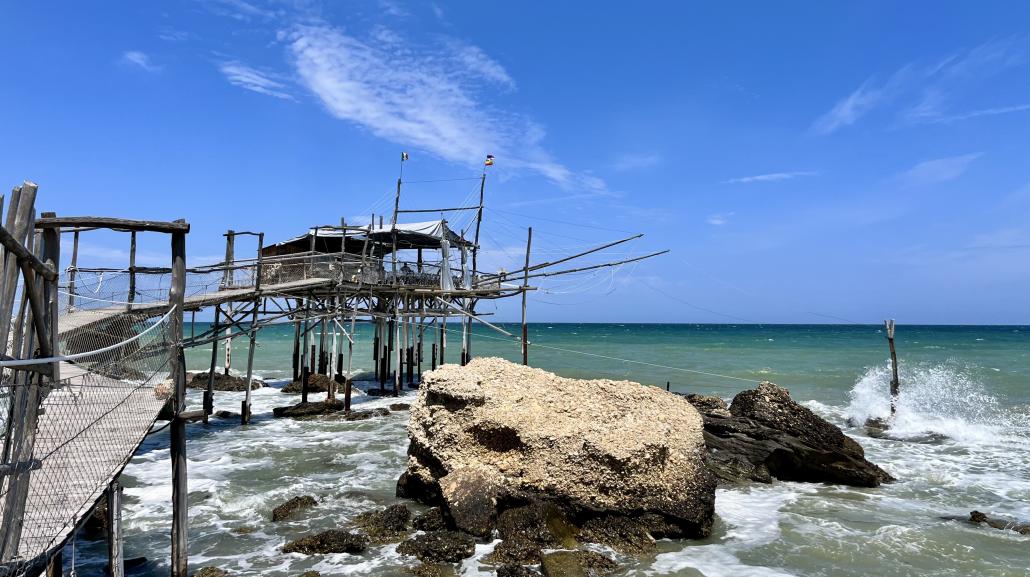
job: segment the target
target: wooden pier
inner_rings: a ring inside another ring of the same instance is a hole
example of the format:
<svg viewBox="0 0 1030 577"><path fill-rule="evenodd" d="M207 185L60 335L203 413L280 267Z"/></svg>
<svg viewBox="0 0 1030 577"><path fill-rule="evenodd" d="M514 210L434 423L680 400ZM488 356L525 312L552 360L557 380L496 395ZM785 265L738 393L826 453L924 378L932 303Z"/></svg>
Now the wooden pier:
<svg viewBox="0 0 1030 577"><path fill-rule="evenodd" d="M399 394L405 385L417 386L422 370L448 361L466 363L472 356L472 324L479 323L512 339L527 363L530 347L526 325L526 294L534 290L531 279L609 267L656 256L662 252L589 266L553 271L556 265L636 239L639 234L545 263L531 264L529 240L522 270L483 272L477 267L483 210L484 171L478 205L443 209L401 209L402 180L398 179L393 213L388 224L372 215L367 225L319 225L296 237L266 246L261 232L227 230L225 260L215 265L187 268L185 239L190 227L185 221L143 221L98 217L60 217L52 213L34 214L36 186L28 182L15 190L0 237L3 246L0 297L0 339L6 340L11 354L0 359L0 388L8 400L0 479L0 576L59 572L61 549L105 493L112 497L113 521L120 519L117 478L150 431L161 410L171 403L172 515L172 577L187 577L186 424L207 418L214 411L214 370L231 371L231 339L248 338L245 377L252 380L256 333L266 325L285 322L294 324L293 376L302 383L302 402L309 401L308 382L313 374L332 376L326 401L341 395L348 410L352 388L355 325L360 321L373 325L371 356L380 393ZM78 261L80 235L99 229L130 233L127 268L88 268ZM185 411L185 347L212 346L208 384L200 411ZM522 296L522 335L512 335L475 312L480 301ZM141 267L136 264L137 235L157 233L170 236L170 267ZM460 233L449 229L448 221L398 222L400 214L475 211L474 226ZM213 309L215 322L202 334L183 335L184 314ZM121 568L120 521L111 535L111 567ZM252 257L238 258L244 236L258 240ZM61 271L61 236L70 237L70 264ZM250 387L241 406L241 423L250 422ZM431 340L431 361L427 361L427 334Z"/></svg>

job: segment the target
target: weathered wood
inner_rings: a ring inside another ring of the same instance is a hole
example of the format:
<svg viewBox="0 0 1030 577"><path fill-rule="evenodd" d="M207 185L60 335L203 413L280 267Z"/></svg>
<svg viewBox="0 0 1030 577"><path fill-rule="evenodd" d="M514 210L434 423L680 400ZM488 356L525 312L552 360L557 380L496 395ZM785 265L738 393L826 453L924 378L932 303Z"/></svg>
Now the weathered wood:
<svg viewBox="0 0 1030 577"><path fill-rule="evenodd" d="M185 419L180 418L185 409L186 393L186 380L183 351L181 342L186 273L185 231L172 233L171 245L172 261L172 279L169 294L169 305L176 308L172 315L169 330L176 343L170 350L170 363L174 390L173 397L175 416L170 424L171 432L170 455L172 463L172 523L171 546L171 577L188 577L188 499Z"/></svg>
<svg viewBox="0 0 1030 577"><path fill-rule="evenodd" d="M47 565L46 573L46 577L63 577L63 558L62 551L58 549L50 558Z"/></svg>
<svg viewBox="0 0 1030 577"><path fill-rule="evenodd" d="M45 264L32 254L19 242L15 239L15 235L3 227L0 227L0 242L4 245L5 249L16 256L18 260L25 263L30 269L44 277L47 280L53 282L57 280L58 274L52 267Z"/></svg>
<svg viewBox="0 0 1030 577"><path fill-rule="evenodd" d="M44 304L46 308L45 315L45 322L49 343L48 349L51 355L58 351L59 328L58 324L59 312L59 295L57 282L45 282L43 288ZM42 242L42 260L56 270L60 268L60 229L51 228L44 231L41 236ZM50 377L52 382L60 380L60 363L56 362L52 364ZM49 216L55 213L44 213L44 216Z"/></svg>
<svg viewBox="0 0 1030 577"><path fill-rule="evenodd" d="M898 398L900 394L900 388L898 363L895 346L895 321L891 319L885 321L885 325L891 360L892 371L892 375L890 383L891 411L892 415L896 413Z"/></svg>
<svg viewBox="0 0 1030 577"><path fill-rule="evenodd" d="M207 386L204 392L203 406L204 410L204 422L207 423L209 415L213 413L213 404L215 373L218 355L218 342L212 342L210 363ZM220 306L215 305L214 316L212 327L212 335L217 337L219 329Z"/></svg>
<svg viewBox="0 0 1030 577"><path fill-rule="evenodd" d="M39 229L52 228L88 228L97 229L102 228L120 231L155 232L164 233L188 233L190 229L190 224L183 220L179 220L171 222L123 219L118 218L85 216L83 217L58 217L38 219L35 223L35 228Z"/></svg>
<svg viewBox="0 0 1030 577"><path fill-rule="evenodd" d="M256 326L258 318L259 308L259 303L255 301L252 316L251 323L249 329L249 340L246 383L245 398L242 402L241 411L241 423L245 425L249 423L251 418L251 400L253 380L253 372L254 356L256 345L256 337L258 330Z"/></svg>
<svg viewBox="0 0 1030 577"><path fill-rule="evenodd" d="M124 577L124 555L122 521L122 486L115 480L110 485L107 491L107 513L109 576L114 577Z"/></svg>
<svg viewBox="0 0 1030 577"><path fill-rule="evenodd" d="M137 239L137 231L131 231L130 236L129 271L129 282L127 300L127 309L132 310L132 304L135 300L136 286L136 261Z"/></svg>
<svg viewBox="0 0 1030 577"><path fill-rule="evenodd" d="M75 294L76 286L75 282L76 278L79 241L79 231L75 231L73 237L73 246L70 266L68 272L69 281L68 286L68 307L69 311L73 310L75 306Z"/></svg>
<svg viewBox="0 0 1030 577"><path fill-rule="evenodd" d="M527 293L529 274L530 269L529 264L532 240L532 227L528 227L527 242L525 258L526 265L524 269L522 292L521 311L521 337L522 361L524 365L528 365L528 336L527 313Z"/></svg>

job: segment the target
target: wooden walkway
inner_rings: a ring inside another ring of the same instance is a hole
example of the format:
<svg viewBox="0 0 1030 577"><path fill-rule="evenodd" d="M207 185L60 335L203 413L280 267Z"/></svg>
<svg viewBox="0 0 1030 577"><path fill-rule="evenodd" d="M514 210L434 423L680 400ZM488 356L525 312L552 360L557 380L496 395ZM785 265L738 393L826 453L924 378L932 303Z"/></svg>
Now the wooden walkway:
<svg viewBox="0 0 1030 577"><path fill-rule="evenodd" d="M234 301L250 301L261 297L292 296L316 289L331 286L334 281L326 278L312 278L301 280L263 286L257 290L252 287L226 290L189 296L184 299L184 310L194 310ZM59 322L59 333L63 335L101 323L109 322L121 316L130 314L134 316L157 317L165 314L168 310L167 302L133 304L130 311L125 305L88 309L79 309L61 316Z"/></svg>
<svg viewBox="0 0 1030 577"><path fill-rule="evenodd" d="M62 378L72 377L68 385L52 391L43 402L34 450L35 456L43 465L31 473L19 552L23 560L29 560L48 554L65 543L75 527L101 497L105 489L118 475L129 461L153 424L165 401L156 396L153 382L142 385L91 374L70 363L61 363Z"/></svg>

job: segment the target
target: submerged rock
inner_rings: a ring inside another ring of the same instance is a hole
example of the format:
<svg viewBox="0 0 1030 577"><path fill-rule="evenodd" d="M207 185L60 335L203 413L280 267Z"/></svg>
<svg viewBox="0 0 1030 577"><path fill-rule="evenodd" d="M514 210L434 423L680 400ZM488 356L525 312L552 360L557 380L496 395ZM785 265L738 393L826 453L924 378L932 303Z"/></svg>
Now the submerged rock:
<svg viewBox="0 0 1030 577"><path fill-rule="evenodd" d="M541 573L535 569L521 565L502 565L496 569L497 577L540 577Z"/></svg>
<svg viewBox="0 0 1030 577"><path fill-rule="evenodd" d="M389 543L397 540L408 531L408 526L411 519L411 512L404 504L397 504L381 510L362 513L355 518L354 524L363 530L374 543Z"/></svg>
<svg viewBox="0 0 1030 577"><path fill-rule="evenodd" d="M651 513L676 525L683 536L704 537L710 533L714 510L715 479L705 466L701 415L673 393L627 381L569 379L499 359L479 358L462 367L450 364L424 374L417 401L412 407L408 429L410 439L408 467L398 483L398 494L442 506L456 525L478 533L500 510L502 501L536 496L559 504L575 518L608 513L635 516Z"/></svg>
<svg viewBox="0 0 1030 577"><path fill-rule="evenodd" d="M687 398L704 414L704 436L708 450L707 465L720 479L731 482L748 481L771 482L772 478L789 481L816 482L874 487L894 479L881 468L865 459L862 447L838 428L791 399L788 391L769 382L762 382L756 389L746 390L736 395L727 411L721 407L713 407L708 398L696 396Z"/></svg>
<svg viewBox="0 0 1030 577"><path fill-rule="evenodd" d="M229 572L225 570L219 568L211 567L202 567L196 571L193 575L195 577L229 577Z"/></svg>
<svg viewBox="0 0 1030 577"><path fill-rule="evenodd" d="M397 546L397 552L406 555L414 556L420 560L429 563L456 563L473 555L475 551L475 539L467 534L454 531L438 531L415 536Z"/></svg>
<svg viewBox="0 0 1030 577"><path fill-rule="evenodd" d="M273 408L273 416L277 418L307 418L335 413L344 410L344 403L340 399L332 402L317 402L299 403L295 405L286 407L277 407Z"/></svg>
<svg viewBox="0 0 1030 577"><path fill-rule="evenodd" d="M422 563L417 566L409 568L410 572L417 577L454 577L456 573L452 564L446 563Z"/></svg>
<svg viewBox="0 0 1030 577"><path fill-rule="evenodd" d="M507 509L498 516L496 525L498 533L502 540L487 558L487 562L500 565L529 564L539 564L543 549L562 548L572 548L576 546L575 536L577 529L566 517L563 511L557 505L536 501L526 505Z"/></svg>
<svg viewBox="0 0 1030 577"><path fill-rule="evenodd" d="M389 405L389 411L403 411L410 410L410 403L394 403Z"/></svg>
<svg viewBox="0 0 1030 577"><path fill-rule="evenodd" d="M282 504L274 508L272 512L272 522L278 522L292 518L298 513L304 510L312 508L317 505L317 500L312 496L306 494L301 496L293 497Z"/></svg>
<svg viewBox="0 0 1030 577"><path fill-rule="evenodd" d="M1025 524L989 517L985 514L979 511L973 510L969 516L969 522L980 525L986 525L996 529L1009 530L1017 532L1023 535L1030 535L1030 523Z"/></svg>
<svg viewBox="0 0 1030 577"><path fill-rule="evenodd" d="M557 551L543 555L541 562L541 569L544 577L593 577L610 573L618 566L613 560L599 553L591 551Z"/></svg>
<svg viewBox="0 0 1030 577"><path fill-rule="evenodd" d="M347 421L354 421L367 420L376 417L386 416L390 414L390 410L385 408L374 408L376 409L360 410L354 410L344 413L341 418Z"/></svg>
<svg viewBox="0 0 1030 577"><path fill-rule="evenodd" d="M635 555L652 552L656 549L656 543L645 520L618 515L609 515L588 520L583 526L579 538L589 542L607 545L622 553Z"/></svg>
<svg viewBox="0 0 1030 577"><path fill-rule="evenodd" d="M322 554L335 553L346 553L353 554L362 552L368 547L368 538L363 535L342 530L333 529L287 543L283 548L284 553Z"/></svg>
<svg viewBox="0 0 1030 577"><path fill-rule="evenodd" d="M247 380L245 376L226 375L220 372L215 372L215 379L213 385L213 390L218 391L246 391L247 385ZM193 389L207 389L209 378L209 372L192 373L187 383L187 387ZM251 384L251 390L259 389L264 386L264 382L260 379L254 378Z"/></svg>
<svg viewBox="0 0 1030 577"><path fill-rule="evenodd" d="M315 570L310 570L304 572L299 575L299 577L321 577L321 573L319 571Z"/></svg>

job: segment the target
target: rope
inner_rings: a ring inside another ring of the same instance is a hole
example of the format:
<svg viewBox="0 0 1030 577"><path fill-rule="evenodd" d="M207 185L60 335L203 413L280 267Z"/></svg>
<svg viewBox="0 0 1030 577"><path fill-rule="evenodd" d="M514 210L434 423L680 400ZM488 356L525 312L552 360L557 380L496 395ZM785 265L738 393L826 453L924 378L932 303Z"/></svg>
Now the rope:
<svg viewBox="0 0 1030 577"><path fill-rule="evenodd" d="M47 358L40 358L0 361L0 368L38 364L46 364L57 362L71 361L104 353L120 348L141 338L146 335L165 322L176 308L174 305L161 319L140 333L121 342L100 349L69 355L54 356Z"/></svg>

